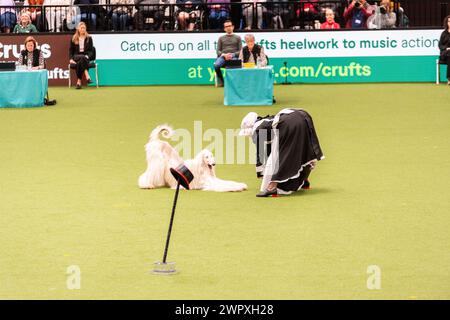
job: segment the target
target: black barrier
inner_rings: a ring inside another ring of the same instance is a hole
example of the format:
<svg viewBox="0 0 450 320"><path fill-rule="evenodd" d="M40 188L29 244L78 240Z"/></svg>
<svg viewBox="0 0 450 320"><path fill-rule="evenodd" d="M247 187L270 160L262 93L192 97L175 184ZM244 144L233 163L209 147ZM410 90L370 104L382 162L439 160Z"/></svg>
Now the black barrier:
<svg viewBox="0 0 450 320"><path fill-rule="evenodd" d="M89 31L127 32L134 31L195 31L222 30L223 20L228 19L232 20L237 30L257 30L318 29L318 23L325 22L325 9L329 8L334 10L336 23L345 28L345 22L343 17L344 11L350 0L325 0L287 1L279 0L275 1L245 2L237 1L210 3L203 0L198 0L191 4L176 4L174 0L161 0L156 4L143 4L139 0L132 5L116 5L110 4L110 0L105 0L103 4L83 5L63 5L23 6L23 2L17 2L15 7L0 7L0 21L3 28L2 32L13 32L14 24L5 29L5 22L20 21L21 13L28 12L32 18L32 22L40 32L71 32L80 21L86 22ZM441 27L443 18L450 12L449 0L432 0L428 1L408 0L394 0L391 7L396 16L396 28L404 28L409 26L418 27ZM372 5L380 1L367 1Z"/></svg>

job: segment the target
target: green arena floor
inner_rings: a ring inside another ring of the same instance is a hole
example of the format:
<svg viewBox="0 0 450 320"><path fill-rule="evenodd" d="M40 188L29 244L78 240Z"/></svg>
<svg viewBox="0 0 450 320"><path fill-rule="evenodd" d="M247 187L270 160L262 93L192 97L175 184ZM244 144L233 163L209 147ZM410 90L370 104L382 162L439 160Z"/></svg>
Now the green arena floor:
<svg viewBox="0 0 450 320"><path fill-rule="evenodd" d="M429 84L376 84L372 85L296 85L275 87L276 105L269 107L223 107L223 89L204 86L190 87L113 87L82 89L52 88L49 94L59 102L56 106L30 109L0 109L0 298L81 299L450 299L450 86ZM293 196L262 199L254 197L260 187L252 164L217 165L217 173L220 178L246 182L250 190L240 193L218 193L181 190L168 261L175 261L180 273L174 276L155 276L150 273L154 261L161 261L174 193L171 189L139 190L136 180L146 167L143 147L151 130L161 122L192 130L195 120L201 120L204 128L238 128L242 117L249 111L272 114L285 107L302 107L311 113L326 158L311 175L312 190L299 192ZM81 269L81 289L68 290L68 268L74 265ZM381 270L381 289L369 290L367 284L372 264Z"/></svg>

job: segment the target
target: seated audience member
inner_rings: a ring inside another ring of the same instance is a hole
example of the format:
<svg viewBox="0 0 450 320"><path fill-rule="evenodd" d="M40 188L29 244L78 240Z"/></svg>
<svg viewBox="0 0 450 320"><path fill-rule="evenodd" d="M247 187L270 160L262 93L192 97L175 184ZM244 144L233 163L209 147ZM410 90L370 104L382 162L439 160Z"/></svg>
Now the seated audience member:
<svg viewBox="0 0 450 320"><path fill-rule="evenodd" d="M89 66L90 61L94 59L94 52L93 41L92 37L88 34L86 25L84 22L80 22L77 26L76 31L71 40L69 52L70 62L71 65L76 65L76 70L77 80L76 89L81 89L82 79L83 75L84 75L88 83L92 82L88 72Z"/></svg>
<svg viewBox="0 0 450 320"><path fill-rule="evenodd" d="M12 28L16 25L17 21L17 17L15 13L15 8L16 6L14 0L0 0L0 13L0 28L2 32L6 33L10 33Z"/></svg>
<svg viewBox="0 0 450 320"><path fill-rule="evenodd" d="M128 28L132 19L132 14L134 6L134 0L110 0L110 4L115 6L111 6L111 11L112 25L113 31L126 31ZM122 4L124 6L118 6Z"/></svg>
<svg viewBox="0 0 450 320"><path fill-rule="evenodd" d="M97 16L95 12L96 11L94 6L89 6L91 5L95 5L99 3L99 0L74 0L73 4L76 5L82 5L80 6L79 7L79 13L76 15L75 20L76 25L77 25L82 21L86 21L90 29L91 30L95 31L97 27Z"/></svg>
<svg viewBox="0 0 450 320"><path fill-rule="evenodd" d="M38 30L43 31L44 31L45 27L43 22L42 11L42 6L44 2L44 0L25 0L23 5L25 6L23 7L32 6L25 9L25 12L28 12L31 18L31 22L35 25ZM38 7L32 7L34 6L40 6Z"/></svg>
<svg viewBox="0 0 450 320"><path fill-rule="evenodd" d="M243 47L239 55L239 59L244 63L253 63L259 67L263 67L267 65L267 58L264 52L264 48L261 46L255 43L255 38L253 34L246 34L245 37L246 46ZM260 61L258 66L258 60Z"/></svg>
<svg viewBox="0 0 450 320"><path fill-rule="evenodd" d="M223 77L221 70L225 65L227 60L237 59L241 50L242 46L241 37L233 33L234 29L234 24L229 20L224 21L224 27L226 34L220 37L217 44L217 59L214 64L217 79L217 83L219 87L223 87L224 82Z"/></svg>
<svg viewBox="0 0 450 320"><path fill-rule="evenodd" d="M450 85L450 15L448 15L444 20L444 30L441 35L439 43L440 55L440 61L446 63L447 65L447 74L446 72L447 80L447 84Z"/></svg>
<svg viewBox="0 0 450 320"><path fill-rule="evenodd" d="M345 27L348 29L362 29L367 28L367 19L371 16L372 12L369 9L369 5L366 0L348 0L351 1L345 9L343 14L345 22Z"/></svg>
<svg viewBox="0 0 450 320"><path fill-rule="evenodd" d="M392 9L390 5L390 0L382 0L379 7L377 7L374 14L368 18L367 24L369 29L380 29L395 28L396 20L396 13Z"/></svg>
<svg viewBox="0 0 450 320"><path fill-rule="evenodd" d="M299 0L300 4L299 2L298 8L296 11L296 17L299 22L299 26L304 26L305 29L312 29L315 20L319 20L318 0Z"/></svg>
<svg viewBox="0 0 450 320"><path fill-rule="evenodd" d="M136 26L138 30L144 30L146 27L146 20L150 19L151 22L149 28L156 30L160 28L162 20L164 16L164 8L160 4L160 0L134 0L137 11L135 15L136 22Z"/></svg>
<svg viewBox="0 0 450 320"><path fill-rule="evenodd" d="M27 12L23 12L20 17L20 21L14 28L13 33L36 33L38 32L35 26L31 23L31 19L29 14Z"/></svg>
<svg viewBox="0 0 450 320"><path fill-rule="evenodd" d="M267 2L275 2L273 3L269 3L271 10L271 17L272 21L273 29L285 29L289 28L289 25L291 13L289 1L291 0L270 0Z"/></svg>
<svg viewBox="0 0 450 320"><path fill-rule="evenodd" d="M28 36L25 41L25 50L22 50L18 60L19 65L23 65L27 66L33 70L44 69L45 67L45 63L42 52L37 47L37 42L32 36Z"/></svg>
<svg viewBox="0 0 450 320"><path fill-rule="evenodd" d="M209 29L219 29L229 17L230 7L230 0L207 0L206 2L208 7L209 13L208 22L209 20Z"/></svg>
<svg viewBox="0 0 450 320"><path fill-rule="evenodd" d="M191 31L194 29L196 20L200 17L201 12L199 7L203 2L200 0L176 0L177 5L180 10L177 17L179 25L179 30L187 30Z"/></svg>
<svg viewBox="0 0 450 320"><path fill-rule="evenodd" d="M265 0L242 0L243 6L243 15L245 19L246 25L245 30L251 30L253 27L253 17L256 16L257 18L257 28L261 30L263 27L263 13L267 11L265 7L260 3L265 2L267 1Z"/></svg>
<svg viewBox="0 0 450 320"><path fill-rule="evenodd" d="M72 1L68 0L44 0L45 13L45 17L47 22L47 30L50 32L61 32L64 19L66 18L66 10L65 6L70 5ZM45 7L50 6L52 7Z"/></svg>
<svg viewBox="0 0 450 320"><path fill-rule="evenodd" d="M320 29L340 29L340 25L339 24L335 22L335 16L334 12L331 8L327 8L325 11L325 16L326 20L325 22L321 24Z"/></svg>

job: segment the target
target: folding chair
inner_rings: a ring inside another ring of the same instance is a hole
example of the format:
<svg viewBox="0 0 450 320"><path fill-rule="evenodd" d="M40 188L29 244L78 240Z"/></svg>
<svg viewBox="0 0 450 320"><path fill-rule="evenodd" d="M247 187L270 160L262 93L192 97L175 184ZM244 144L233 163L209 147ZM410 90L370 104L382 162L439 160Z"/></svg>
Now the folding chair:
<svg viewBox="0 0 450 320"><path fill-rule="evenodd" d="M94 46L93 48L93 60L89 62L88 69L95 69L96 86L98 89L99 85L98 68L98 65L95 60L96 58L96 50ZM69 71L72 69L76 69L76 64L70 64L68 65ZM69 73L68 83L69 89L71 86L71 77Z"/></svg>

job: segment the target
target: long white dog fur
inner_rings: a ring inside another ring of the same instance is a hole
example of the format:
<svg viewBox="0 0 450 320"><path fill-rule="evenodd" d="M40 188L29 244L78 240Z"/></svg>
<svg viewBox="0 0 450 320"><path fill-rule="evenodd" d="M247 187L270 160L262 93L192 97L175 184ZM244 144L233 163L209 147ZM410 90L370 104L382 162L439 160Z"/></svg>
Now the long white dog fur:
<svg viewBox="0 0 450 320"><path fill-rule="evenodd" d="M188 167L195 177L190 184L191 189L222 192L242 191L248 189L245 183L223 180L216 177L215 170L215 160L213 154L207 149L202 150L195 158L184 162L175 149L170 144L165 141L160 140L160 134L165 138L170 138L174 132L170 126L166 125L160 125L151 132L148 143L145 146L147 165L146 171L139 177L138 182L139 187L145 189L151 189L161 187L168 187L175 188L177 183L170 172L171 167L175 168L179 165L183 163Z"/></svg>

